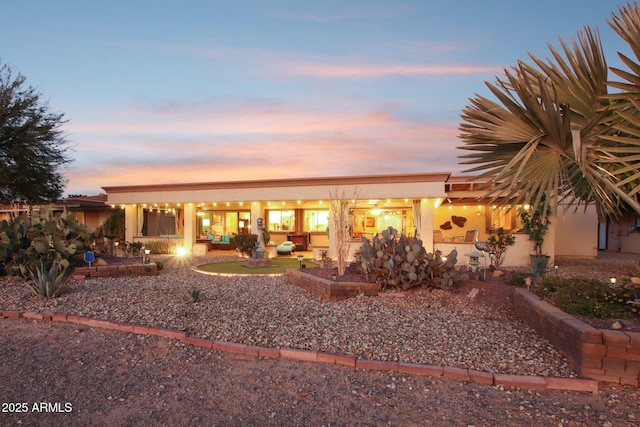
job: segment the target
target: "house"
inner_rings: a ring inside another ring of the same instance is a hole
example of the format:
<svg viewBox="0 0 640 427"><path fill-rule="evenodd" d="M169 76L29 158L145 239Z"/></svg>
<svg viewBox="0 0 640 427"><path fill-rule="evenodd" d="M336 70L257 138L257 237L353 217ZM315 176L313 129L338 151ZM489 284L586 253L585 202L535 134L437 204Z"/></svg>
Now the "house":
<svg viewBox="0 0 640 427"><path fill-rule="evenodd" d="M516 245L507 251L505 266L528 265L532 246L527 235L519 232L521 225L515 211L486 204L481 199L482 193L471 177L452 176L448 173L418 173L336 177L327 177L141 185L103 187L108 196L107 205L125 210L126 241L145 241L157 239L170 239L188 251L203 255L215 242L238 233L248 233L257 230L257 221L261 216L274 244L289 240L304 244L306 249L327 248L329 256L334 256L331 203L331 194L350 199L350 233L353 237L351 255L359 245L360 237L369 237L391 226L406 234L419 236L427 250L441 249L445 253L454 248L458 250L460 262L464 262L464 254L472 251L475 243L464 240L471 229L478 229L478 240L483 241L499 227L516 234ZM598 239L610 237L600 235L596 211L591 207L577 211L558 209L545 240L544 251L551 256L596 257L601 244Z"/></svg>
<svg viewBox="0 0 640 427"><path fill-rule="evenodd" d="M54 203L30 206L22 205L18 206L0 205L0 221L30 210L38 210L44 208L57 212L70 212L74 214L79 222L85 225L98 228L102 226L103 222L112 214L115 209L106 203L107 199L106 193L92 196L74 196L59 200Z"/></svg>

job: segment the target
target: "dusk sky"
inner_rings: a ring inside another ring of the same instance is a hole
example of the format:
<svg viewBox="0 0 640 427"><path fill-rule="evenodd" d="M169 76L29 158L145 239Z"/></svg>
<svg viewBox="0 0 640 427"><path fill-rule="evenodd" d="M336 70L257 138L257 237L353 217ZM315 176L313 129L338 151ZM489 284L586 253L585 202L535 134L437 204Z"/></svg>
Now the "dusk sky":
<svg viewBox="0 0 640 427"><path fill-rule="evenodd" d="M458 157L460 113L474 94L489 95L484 82L492 82L519 59L528 60L527 53L548 57L547 42L559 47L558 36L568 39L586 25L599 29L608 65L621 67L616 52L631 52L605 21L627 1L615 0L385 1L118 1L21 0L3 2L0 32L0 62L12 67L43 95L52 111L64 113L74 161L64 173L69 180L65 194L99 194L102 186L163 183L425 172L462 172Z"/></svg>

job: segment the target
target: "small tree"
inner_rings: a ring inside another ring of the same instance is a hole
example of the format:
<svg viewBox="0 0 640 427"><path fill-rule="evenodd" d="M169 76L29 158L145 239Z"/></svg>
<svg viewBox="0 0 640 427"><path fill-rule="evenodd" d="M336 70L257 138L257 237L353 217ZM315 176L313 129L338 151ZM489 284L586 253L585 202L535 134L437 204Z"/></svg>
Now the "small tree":
<svg viewBox="0 0 640 427"><path fill-rule="evenodd" d="M124 210L120 209L114 212L104 221L102 225L103 231L104 236L110 238L119 237L123 237L125 233L125 214Z"/></svg>
<svg viewBox="0 0 640 427"><path fill-rule="evenodd" d="M339 275L344 275L346 267L346 262L348 255L353 228L353 224L348 212L355 209L359 191L355 190L352 198L347 198L345 191L340 192L337 187L333 191L329 190L330 204L330 210L332 217L332 222L331 226L334 231L336 254Z"/></svg>
<svg viewBox="0 0 640 427"><path fill-rule="evenodd" d="M548 230L550 223L548 217L552 214L551 209L547 204L541 203L535 208L519 208L519 216L525 230L529 235L529 240L534 242L533 250L537 256L543 256L543 249L544 237Z"/></svg>
<svg viewBox="0 0 640 427"><path fill-rule="evenodd" d="M31 204L53 201L61 197L66 182L59 169L71 161L67 154L66 137L60 128L64 124L63 115L49 112L48 104L40 99L40 94L31 87L25 87L25 78L21 75L13 76L12 71L7 65L0 65L0 202L8 205Z"/></svg>
<svg viewBox="0 0 640 427"><path fill-rule="evenodd" d="M492 234L487 241L489 248L489 254L492 266L497 270L501 270L508 247L514 245L515 241L515 237L513 235L505 233L504 228L500 227L496 234Z"/></svg>

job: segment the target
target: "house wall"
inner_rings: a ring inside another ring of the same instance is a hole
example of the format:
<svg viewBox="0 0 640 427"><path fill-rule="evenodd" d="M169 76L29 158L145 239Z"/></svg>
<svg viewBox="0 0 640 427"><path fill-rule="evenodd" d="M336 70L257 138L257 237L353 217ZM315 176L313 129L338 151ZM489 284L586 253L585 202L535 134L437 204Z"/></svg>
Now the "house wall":
<svg viewBox="0 0 640 427"><path fill-rule="evenodd" d="M441 230L444 242L458 242L463 240L466 232L472 228L476 228L480 231L479 240L484 242L488 237L487 232L487 222L485 214L485 206L471 205L467 206L451 205L445 203L437 208L434 213L434 229ZM465 217L467 220L462 228L452 222L452 216ZM447 230L440 227L448 221L452 228Z"/></svg>
<svg viewBox="0 0 640 427"><path fill-rule="evenodd" d="M624 217L613 223L611 221L608 225L606 239L607 237L607 251L627 253L640 253L640 229L638 226L638 219L634 216L629 217Z"/></svg>
<svg viewBox="0 0 640 427"><path fill-rule="evenodd" d="M589 206L585 212L583 206L576 211L573 208L566 212L561 208L558 209L557 218L553 222L555 233L555 255L559 256L585 258L593 258L597 256L598 252L598 223L597 212L594 206ZM640 245L640 238L638 242Z"/></svg>

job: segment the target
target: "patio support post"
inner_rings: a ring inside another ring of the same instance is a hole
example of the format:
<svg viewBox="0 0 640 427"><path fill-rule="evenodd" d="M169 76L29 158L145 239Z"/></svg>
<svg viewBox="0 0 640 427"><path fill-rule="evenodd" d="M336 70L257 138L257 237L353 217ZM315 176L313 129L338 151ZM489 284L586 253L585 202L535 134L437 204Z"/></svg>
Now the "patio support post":
<svg viewBox="0 0 640 427"><path fill-rule="evenodd" d="M262 202L252 202L251 205L251 228L250 232L253 234L257 234L258 226L257 222L258 218L262 217L265 221L265 228L269 229L268 228L268 224L266 224L267 219L265 215Z"/></svg>
<svg viewBox="0 0 640 427"><path fill-rule="evenodd" d="M432 198L425 199L421 199L420 206L420 221L421 239L425 248L429 252L433 252L434 248L433 236L435 209L435 203L436 199Z"/></svg>
<svg viewBox="0 0 640 427"><path fill-rule="evenodd" d="M184 230L183 247L189 251L189 253L193 253L193 246L196 242L196 209L193 203L184 203Z"/></svg>
<svg viewBox="0 0 640 427"><path fill-rule="evenodd" d="M125 207L125 242L133 242L138 229L137 222L138 215L137 211L138 207L134 204L127 204Z"/></svg>

